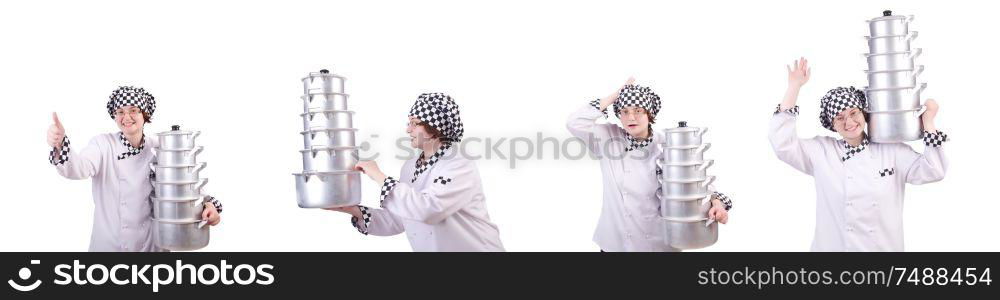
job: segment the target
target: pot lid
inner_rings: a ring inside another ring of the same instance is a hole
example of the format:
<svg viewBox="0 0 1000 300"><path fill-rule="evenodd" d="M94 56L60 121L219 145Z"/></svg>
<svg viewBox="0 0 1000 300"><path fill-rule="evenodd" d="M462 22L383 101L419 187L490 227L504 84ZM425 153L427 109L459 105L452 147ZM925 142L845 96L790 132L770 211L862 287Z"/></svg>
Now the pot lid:
<svg viewBox="0 0 1000 300"><path fill-rule="evenodd" d="M666 129L665 131L668 133L679 132L693 132L702 130L701 128L693 127L688 127L687 122L685 121L679 121L678 123L678 127Z"/></svg>
<svg viewBox="0 0 1000 300"><path fill-rule="evenodd" d="M331 73L328 69L322 69L317 72L310 72L308 76L302 79L303 80L307 80L311 78L324 77L333 77L341 79L347 79L342 76Z"/></svg>
<svg viewBox="0 0 1000 300"><path fill-rule="evenodd" d="M167 131L158 133L156 134L160 136L167 135L188 135L196 133L197 132L189 131L183 131L180 129L180 125L172 125L170 131Z"/></svg>
<svg viewBox="0 0 1000 300"><path fill-rule="evenodd" d="M908 18L906 16L892 15L892 11L890 10L884 10L881 17L874 18L867 21L870 22L881 21L899 19L904 19Z"/></svg>

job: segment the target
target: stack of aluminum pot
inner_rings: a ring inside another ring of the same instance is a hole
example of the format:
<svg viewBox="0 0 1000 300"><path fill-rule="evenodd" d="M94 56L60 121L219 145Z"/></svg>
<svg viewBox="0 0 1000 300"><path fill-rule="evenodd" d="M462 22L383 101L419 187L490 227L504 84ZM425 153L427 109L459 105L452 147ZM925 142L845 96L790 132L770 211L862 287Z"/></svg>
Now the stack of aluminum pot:
<svg viewBox="0 0 1000 300"><path fill-rule="evenodd" d="M708 214L711 204L711 192L709 187L716 177L707 175L706 171L713 164L713 160L704 160L704 154L711 144L701 142L703 135L707 132L707 128L688 127L682 120L676 128L666 129L662 157L657 163L662 170L659 180L661 187L661 213L664 229L664 242L670 247L682 250L704 248L714 244L718 237L718 224L708 220Z"/></svg>
<svg viewBox="0 0 1000 300"><path fill-rule="evenodd" d="M304 149L299 151L302 157L303 173L294 173L296 181L297 201L300 208L329 208L359 205L361 200L360 181L360 172L353 169L358 161L358 148L355 144L355 136L358 129L353 128L352 119L354 112L348 109L347 103L348 95L344 93L345 78L331 73L325 69L310 74L302 79L305 93L302 97L304 113L300 114L303 124L303 130L300 134L304 142Z"/></svg>
<svg viewBox="0 0 1000 300"><path fill-rule="evenodd" d="M870 140L877 143L896 143L921 139L923 130L919 115L921 110L920 94L926 87L926 83L917 84L917 77L925 68L921 65L916 65L913 60L921 54L921 48L911 48L911 43L917 36L917 31L909 31L908 25L912 22L914 16L893 16L889 10L883 12L883 16L868 21L871 36L866 37L870 52L863 55L867 58L867 71L868 85L865 89L868 105L869 118L868 123L868 132Z"/></svg>
<svg viewBox="0 0 1000 300"><path fill-rule="evenodd" d="M207 182L207 178L199 178L199 174L206 166L205 162L197 162L196 156L203 151L203 147L195 145L195 139L201 132L182 131L179 125L173 125L170 131L157 133L159 145L156 149L157 159L151 166L155 175L153 182L154 194L152 198L154 218L154 244L160 248L176 251L188 251L203 248L209 243L209 228L202 219L204 204L203 187Z"/></svg>

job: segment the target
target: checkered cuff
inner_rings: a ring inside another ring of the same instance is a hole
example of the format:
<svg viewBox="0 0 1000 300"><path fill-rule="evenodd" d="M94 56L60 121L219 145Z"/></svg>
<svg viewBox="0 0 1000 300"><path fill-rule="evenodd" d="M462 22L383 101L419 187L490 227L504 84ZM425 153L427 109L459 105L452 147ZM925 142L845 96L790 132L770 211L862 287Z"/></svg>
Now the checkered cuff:
<svg viewBox="0 0 1000 300"><path fill-rule="evenodd" d="M793 115L793 116L797 116L799 113L799 106L794 106L793 108L787 109L783 111L781 110L781 106L782 105L778 104L774 113L775 115L780 113L782 112L786 112Z"/></svg>
<svg viewBox="0 0 1000 300"><path fill-rule="evenodd" d="M390 176L385 179L383 184L381 188L380 199L380 207L384 207L384 201L389 194L399 181L394 178Z"/></svg>
<svg viewBox="0 0 1000 300"><path fill-rule="evenodd" d="M358 205L358 207L362 215L364 226L362 227L357 224L358 218L356 217L352 217L351 222L352 226L353 226L361 233L368 236L369 231L368 229L371 222L371 215L370 208L364 206Z"/></svg>
<svg viewBox="0 0 1000 300"><path fill-rule="evenodd" d="M926 146L931 147L940 147L944 142L948 141L948 136L944 133L939 130L934 133L931 133L927 131L924 131L923 136L923 140Z"/></svg>
<svg viewBox="0 0 1000 300"><path fill-rule="evenodd" d="M727 211L731 210L732 206L733 206L731 201L730 198L722 193L718 192L714 192L712 196L713 199L717 199L720 200L725 207L726 211Z"/></svg>
<svg viewBox="0 0 1000 300"><path fill-rule="evenodd" d="M67 136L64 136L61 149L57 154L57 150L54 146L49 154L49 162L53 165L57 166L62 164L68 161L70 152L71 152L70 147L70 143Z"/></svg>
<svg viewBox="0 0 1000 300"><path fill-rule="evenodd" d="M606 107L603 111L600 107L600 99L595 99L590 102L590 105L596 109L597 110L601 112L607 117L607 111Z"/></svg>
<svg viewBox="0 0 1000 300"><path fill-rule="evenodd" d="M212 196L208 195L206 195L204 200L213 205L216 209L219 214L221 214L223 210L223 207L221 202L217 199Z"/></svg>

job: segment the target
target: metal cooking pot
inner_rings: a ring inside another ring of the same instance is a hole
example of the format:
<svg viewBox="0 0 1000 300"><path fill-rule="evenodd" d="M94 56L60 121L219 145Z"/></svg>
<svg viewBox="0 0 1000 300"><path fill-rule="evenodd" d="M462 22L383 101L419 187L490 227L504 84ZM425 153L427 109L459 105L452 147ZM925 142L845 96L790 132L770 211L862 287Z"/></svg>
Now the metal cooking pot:
<svg viewBox="0 0 1000 300"><path fill-rule="evenodd" d="M678 122L678 127L665 130L666 142L666 147L675 147L698 146L702 144L702 136L707 132L708 128L687 127L687 122L683 121Z"/></svg>
<svg viewBox="0 0 1000 300"><path fill-rule="evenodd" d="M164 199L152 197L154 218L164 220L178 220L201 219L202 213L205 207L204 206L203 196L199 195L200 196L181 199Z"/></svg>
<svg viewBox="0 0 1000 300"><path fill-rule="evenodd" d="M302 79L304 87L304 94L319 94L340 93L344 93L344 84L346 78L331 73L325 69L318 72L313 72Z"/></svg>
<svg viewBox="0 0 1000 300"><path fill-rule="evenodd" d="M876 54L862 54L866 57L869 71L881 71L904 70L910 70L914 69L914 60L923 53L921 48L918 48L912 51L906 52L878 53Z"/></svg>
<svg viewBox="0 0 1000 300"><path fill-rule="evenodd" d="M197 181L179 182L161 182L153 181L154 191L154 195L159 198L168 199L179 199L196 197L202 194L201 190L208 181L208 178L201 178Z"/></svg>
<svg viewBox="0 0 1000 300"><path fill-rule="evenodd" d="M353 170L358 161L358 154L357 147L345 147L315 146L310 149L300 150L302 157L304 170L309 171L325 172L330 171L348 171Z"/></svg>
<svg viewBox="0 0 1000 300"><path fill-rule="evenodd" d="M195 148L195 139L201 134L200 131L181 131L179 125L173 125L170 131L161 132L157 134L159 141L159 149L168 150L187 150Z"/></svg>
<svg viewBox="0 0 1000 300"><path fill-rule="evenodd" d="M924 66L917 66L917 69L913 70L880 71L866 71L869 84L869 88L873 89L894 88L909 88L916 87L917 76L924 71Z"/></svg>
<svg viewBox="0 0 1000 300"><path fill-rule="evenodd" d="M908 25L913 21L914 17L913 15L905 16L892 16L890 10L883 11L883 15L884 16L865 21L869 24L870 30L870 34L873 36L884 36L905 35L908 31Z"/></svg>
<svg viewBox="0 0 1000 300"><path fill-rule="evenodd" d="M167 150L159 148L155 148L157 159L157 164L165 166L186 165L196 165L197 163L196 156L203 151L203 146L198 146L197 148L191 149Z"/></svg>
<svg viewBox="0 0 1000 300"><path fill-rule="evenodd" d="M894 111L919 109L920 105L920 94L926 87L927 83L921 83L919 87L915 88L895 88L877 89L865 88L866 98L868 102L868 111Z"/></svg>
<svg viewBox="0 0 1000 300"><path fill-rule="evenodd" d="M706 170L714 164L714 159L702 162L684 163L679 164L677 163L665 163L659 160L658 162L662 171L662 177L666 180L701 180L707 177Z"/></svg>
<svg viewBox="0 0 1000 300"><path fill-rule="evenodd" d="M318 147L353 147L355 144L355 136L357 129L347 128L337 128L333 129L313 129L299 133L303 135L305 145L307 148Z"/></svg>
<svg viewBox="0 0 1000 300"><path fill-rule="evenodd" d="M692 163L704 161L704 153L711 147L711 143L706 143L699 146L673 147L663 147L663 161L674 163Z"/></svg>
<svg viewBox="0 0 1000 300"><path fill-rule="evenodd" d="M303 118L304 130L315 129L342 128L352 128L352 119L353 111L343 110L319 110L315 111L310 111L299 115Z"/></svg>
<svg viewBox="0 0 1000 300"><path fill-rule="evenodd" d="M302 208L327 208L351 206L360 204L361 200L360 172L356 171L339 171L335 172L317 172L295 173L297 197L298 206Z"/></svg>
<svg viewBox="0 0 1000 300"><path fill-rule="evenodd" d="M712 184L716 178L715 176L709 176L704 179L687 180L677 181L660 179L661 191L661 199L669 200L673 200L677 199L681 200L701 198L709 194L708 186Z"/></svg>
<svg viewBox="0 0 1000 300"><path fill-rule="evenodd" d="M707 227L708 217L692 219L683 219L663 218L664 234L664 242L670 247L683 250L697 249L707 247L713 245L718 239L718 222L713 222Z"/></svg>
<svg viewBox="0 0 1000 300"><path fill-rule="evenodd" d="M154 244L161 248L173 251L188 251L200 249L206 246L209 242L210 237L209 232L209 226L205 226L199 227L201 221L197 219L187 220L162 220L154 219L154 226L153 234Z"/></svg>
<svg viewBox="0 0 1000 300"><path fill-rule="evenodd" d="M207 165L207 163L203 162L196 165L178 166L162 166L155 163L150 164L155 173L155 178L157 182L193 182L199 180L199 174Z"/></svg>
<svg viewBox="0 0 1000 300"><path fill-rule="evenodd" d="M341 110L348 110L347 106L348 94L338 93L307 95L299 97L303 100L304 111Z"/></svg>
<svg viewBox="0 0 1000 300"><path fill-rule="evenodd" d="M891 111L873 111L869 112L870 119L868 122L868 133L872 142L879 143L896 143L917 140L921 139L923 131L922 124L920 119L921 109L913 110Z"/></svg>
<svg viewBox="0 0 1000 300"><path fill-rule="evenodd" d="M868 42L870 54L891 53L906 52L910 52L910 43L919 35L915 30L906 35L886 36L873 37L865 36Z"/></svg>
<svg viewBox="0 0 1000 300"><path fill-rule="evenodd" d="M704 196L706 197L681 200L667 200L661 199L660 205L661 203L660 211L662 217L676 219L689 219L706 217L708 212L711 207L711 196Z"/></svg>

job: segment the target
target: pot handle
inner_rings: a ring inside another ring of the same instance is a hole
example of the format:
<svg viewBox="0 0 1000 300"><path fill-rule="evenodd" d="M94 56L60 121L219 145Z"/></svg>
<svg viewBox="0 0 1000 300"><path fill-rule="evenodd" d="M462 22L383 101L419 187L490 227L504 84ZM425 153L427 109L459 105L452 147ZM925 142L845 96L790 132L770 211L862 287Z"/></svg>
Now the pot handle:
<svg viewBox="0 0 1000 300"><path fill-rule="evenodd" d="M914 95L918 95L923 92L922 91L926 89L927 85L927 83L921 83L916 92Z"/></svg>
<svg viewBox="0 0 1000 300"><path fill-rule="evenodd" d="M700 146L699 147L697 150L698 153L703 153L711 147L711 143L705 143Z"/></svg>
<svg viewBox="0 0 1000 300"><path fill-rule="evenodd" d="M909 59L914 59L922 55L922 48L915 48L909 57Z"/></svg>
<svg viewBox="0 0 1000 300"><path fill-rule="evenodd" d="M705 188L706 188L714 182L716 178L715 176L710 176L702 183L702 187Z"/></svg>
<svg viewBox="0 0 1000 300"><path fill-rule="evenodd" d="M911 41L918 37L918 32L916 31L910 31L906 37L906 40Z"/></svg>
<svg viewBox="0 0 1000 300"><path fill-rule="evenodd" d="M702 127L697 130L699 130L698 134L697 134L699 138L703 138L701 137L708 131L708 127Z"/></svg>
<svg viewBox="0 0 1000 300"><path fill-rule="evenodd" d="M914 22L913 21L915 17L914 15L908 15L905 20L906 23Z"/></svg>
<svg viewBox="0 0 1000 300"><path fill-rule="evenodd" d="M196 189L200 194L202 189L208 182L208 178L202 178Z"/></svg>
<svg viewBox="0 0 1000 300"><path fill-rule="evenodd" d="M708 160L699 167L699 171L704 171L708 168L714 164L714 160Z"/></svg>
<svg viewBox="0 0 1000 300"><path fill-rule="evenodd" d="M201 133L201 131L195 131L192 136L192 141L194 141L194 139L198 137Z"/></svg>
<svg viewBox="0 0 1000 300"><path fill-rule="evenodd" d="M204 147L200 146L196 149L196 150L190 153L189 152L190 158L192 158L197 155L203 151Z"/></svg>
<svg viewBox="0 0 1000 300"><path fill-rule="evenodd" d="M915 80L917 76L923 72L925 68L923 65L919 65L911 76L914 80Z"/></svg>
<svg viewBox="0 0 1000 300"><path fill-rule="evenodd" d="M198 167L199 168L195 169L193 173L198 173L204 169L207 165L207 162L201 162Z"/></svg>

